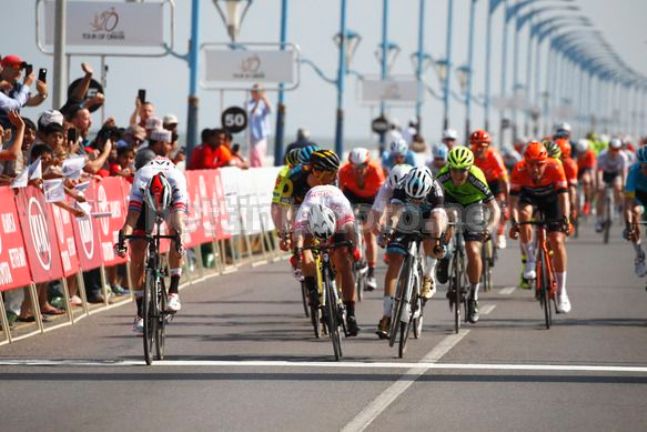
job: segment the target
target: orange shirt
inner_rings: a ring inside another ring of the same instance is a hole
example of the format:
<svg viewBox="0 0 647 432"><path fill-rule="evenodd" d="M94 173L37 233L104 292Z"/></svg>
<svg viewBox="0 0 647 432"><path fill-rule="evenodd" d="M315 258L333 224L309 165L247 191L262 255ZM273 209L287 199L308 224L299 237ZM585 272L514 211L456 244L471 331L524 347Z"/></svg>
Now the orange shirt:
<svg viewBox="0 0 647 432"><path fill-rule="evenodd" d="M498 152L493 147L488 147L483 158L475 157L475 165L483 171L486 177L487 182L491 183L498 180L508 181L508 174L503 160Z"/></svg>
<svg viewBox="0 0 647 432"><path fill-rule="evenodd" d="M597 159L595 153L592 149L588 149L587 151L582 154L578 156L577 164L578 166L578 170L581 171L585 169L594 169L596 165Z"/></svg>
<svg viewBox="0 0 647 432"><path fill-rule="evenodd" d="M191 170L204 169L214 169L229 165L232 158L230 150L226 146L221 145L214 149L211 146L203 144L194 149L191 156L191 160L189 166Z"/></svg>
<svg viewBox="0 0 647 432"><path fill-rule="evenodd" d="M533 198L541 198L552 195L556 193L566 192L568 185L566 176L563 166L559 161L548 158L544 173L536 183L531 176L525 160L518 162L514 168L511 177L511 194L515 195L523 192Z"/></svg>
<svg viewBox="0 0 647 432"><path fill-rule="evenodd" d="M362 178L364 184L360 187L356 173L351 163L347 163L342 166L339 172L339 187L342 191L347 190L353 194L360 197L365 198L375 197L379 189L384 182L385 178L383 171L375 162L369 161L367 168Z"/></svg>
<svg viewBox="0 0 647 432"><path fill-rule="evenodd" d="M564 168L565 173L569 186L576 186L578 181L578 163L572 158L566 158L561 160Z"/></svg>

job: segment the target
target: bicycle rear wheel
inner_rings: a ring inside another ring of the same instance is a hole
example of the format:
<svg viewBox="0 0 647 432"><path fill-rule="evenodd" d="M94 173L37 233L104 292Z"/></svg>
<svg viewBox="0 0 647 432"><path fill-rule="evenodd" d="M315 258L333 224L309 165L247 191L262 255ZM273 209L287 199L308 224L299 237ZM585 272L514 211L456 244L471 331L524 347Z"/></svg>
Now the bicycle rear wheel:
<svg viewBox="0 0 647 432"><path fill-rule="evenodd" d="M491 269L490 265L491 261L492 241L488 240L482 244L482 255L481 253L482 261L482 281L484 292L487 292L491 290Z"/></svg>
<svg viewBox="0 0 647 432"><path fill-rule="evenodd" d="M153 359L153 350L154 340L156 332L157 322L155 318L156 313L155 308L156 303L154 299L156 290L155 286L156 282L156 277L153 270L148 269L146 271L144 291L144 296L142 302L142 312L144 324L143 342L144 356L146 364L151 366Z"/></svg>
<svg viewBox="0 0 647 432"><path fill-rule="evenodd" d="M341 335L339 329L339 324L337 310L336 298L333 291L335 289L331 281L330 275L324 268L324 281L325 303L324 313L326 324L328 328L328 332L331 338L335 358L336 362L340 360L343 354L341 344Z"/></svg>
<svg viewBox="0 0 647 432"><path fill-rule="evenodd" d="M166 307L167 299L164 281L161 277L158 280L155 298L156 304L156 308L158 312L157 319L157 326L155 334L156 360L163 360L164 356L166 327Z"/></svg>

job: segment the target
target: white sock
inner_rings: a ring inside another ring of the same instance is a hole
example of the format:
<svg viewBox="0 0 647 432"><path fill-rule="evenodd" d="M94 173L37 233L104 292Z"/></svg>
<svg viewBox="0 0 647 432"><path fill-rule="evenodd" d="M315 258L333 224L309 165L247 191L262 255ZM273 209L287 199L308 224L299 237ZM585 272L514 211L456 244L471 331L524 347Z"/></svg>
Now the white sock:
<svg viewBox="0 0 647 432"><path fill-rule="evenodd" d="M476 301L478 301L478 292L480 288L480 282L475 284L470 284L471 286L471 298Z"/></svg>
<svg viewBox="0 0 647 432"><path fill-rule="evenodd" d="M566 293L566 286L567 272L556 272L557 286L558 295L559 294Z"/></svg>
<svg viewBox="0 0 647 432"><path fill-rule="evenodd" d="M526 255L526 259L527 263L534 263L536 262L535 249L533 244L529 243L524 243L526 244L521 244L522 249L525 253Z"/></svg>
<svg viewBox="0 0 647 432"><path fill-rule="evenodd" d="M392 309L394 300L394 298L390 296L384 296L383 303L383 315L386 317L391 317L392 313Z"/></svg>
<svg viewBox="0 0 647 432"><path fill-rule="evenodd" d="M437 259L430 256L426 256L425 274L424 275L429 278L433 279L434 277L436 267L437 263Z"/></svg>

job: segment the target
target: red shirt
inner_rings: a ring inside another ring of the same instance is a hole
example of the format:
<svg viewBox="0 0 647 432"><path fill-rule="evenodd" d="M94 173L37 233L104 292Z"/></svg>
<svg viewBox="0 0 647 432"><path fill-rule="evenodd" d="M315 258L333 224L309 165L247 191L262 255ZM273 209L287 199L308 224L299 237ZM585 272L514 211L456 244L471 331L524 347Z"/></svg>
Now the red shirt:
<svg viewBox="0 0 647 432"><path fill-rule="evenodd" d="M597 161L596 156L594 150L589 149L578 157L577 164L578 162L578 168L580 171L586 169L594 169Z"/></svg>
<svg viewBox="0 0 647 432"><path fill-rule="evenodd" d="M371 161L368 164L366 171L362 177L363 181L363 185L359 185L357 176L351 163L347 163L340 168L339 175L339 188L343 190L346 189L358 197L367 198L375 197L379 189L384 182L385 178L383 171L375 162Z"/></svg>
<svg viewBox="0 0 647 432"><path fill-rule="evenodd" d="M485 175L486 179L489 183L499 180L507 181L508 177L505 165L499 153L490 146L486 151L483 158L475 157L475 165L482 170Z"/></svg>
<svg viewBox="0 0 647 432"><path fill-rule="evenodd" d="M122 171L122 166L117 163L114 163L110 164L110 176L118 176L121 171ZM128 182L132 184L134 178L134 174L132 174L128 176L120 176L125 178Z"/></svg>
<svg viewBox="0 0 647 432"><path fill-rule="evenodd" d="M574 159L570 158L566 158L562 160L564 169L569 186L576 186L578 181L577 182L578 176L578 164Z"/></svg>
<svg viewBox="0 0 647 432"><path fill-rule="evenodd" d="M229 165L232 158L231 153L227 147L223 145L221 145L214 149L210 145L202 144L194 149L191 156L191 160L189 166L191 170L206 169L214 169Z"/></svg>
<svg viewBox="0 0 647 432"><path fill-rule="evenodd" d="M531 175L524 159L516 164L511 175L511 194L515 195L522 191L527 194L535 198L549 196L555 193L566 192L568 185L566 175L561 162L553 159L548 159L546 165L544 173L536 183Z"/></svg>

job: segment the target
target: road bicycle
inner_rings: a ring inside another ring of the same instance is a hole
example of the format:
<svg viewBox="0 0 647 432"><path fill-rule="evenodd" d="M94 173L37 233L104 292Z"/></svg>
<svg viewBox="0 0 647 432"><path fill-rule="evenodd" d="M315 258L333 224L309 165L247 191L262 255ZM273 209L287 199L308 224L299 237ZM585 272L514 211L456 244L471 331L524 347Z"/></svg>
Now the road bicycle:
<svg viewBox="0 0 647 432"><path fill-rule="evenodd" d="M487 235L486 239L483 243L481 250L482 266L482 271L481 280L484 291L487 292L492 289L492 276L495 263L498 257L497 248L493 239L492 235Z"/></svg>
<svg viewBox="0 0 647 432"><path fill-rule="evenodd" d="M550 329L552 322L553 310L556 310L556 305L557 283L553 264L547 240L547 223L541 214L536 220L525 222L519 222L519 225L526 224L535 225L535 250L537 255L536 260L536 278L529 281L532 289L533 285L535 289L535 296L544 312L544 316L546 329Z"/></svg>
<svg viewBox="0 0 647 432"><path fill-rule="evenodd" d="M604 201L605 211L604 209L603 230L603 240L604 244L609 244L610 231L612 223L613 190L612 186L608 184L605 185Z"/></svg>
<svg viewBox="0 0 647 432"><path fill-rule="evenodd" d="M335 274L330 251L343 246L353 247L353 242L346 240L327 245L314 238L312 245L303 250L311 250L314 257L316 273L317 299L310 299L311 311L311 317L316 336L319 337L320 331L319 321L323 323L325 332L329 335L332 343L335 360L339 361L343 356L341 340L342 335L347 336L346 324L346 310L341 298L341 293L335 282Z"/></svg>
<svg viewBox="0 0 647 432"><path fill-rule="evenodd" d="M448 226L454 226L454 232L451 250L450 266L449 271L449 285L447 295L450 305L450 309L452 309L454 314L454 328L456 333L460 333L461 321L467 322L468 307L467 302L468 298L467 294L468 284L466 268L466 258L465 245L463 235L462 224L453 222L449 222ZM462 306L464 316L461 320L461 308Z"/></svg>
<svg viewBox="0 0 647 432"><path fill-rule="evenodd" d="M423 237L422 233L412 233L407 235L408 247L398 277L392 312L392 317L389 335L389 346L393 347L398 338L398 355L401 359L405 353L409 334L413 328L414 338L418 339L421 335L423 323L423 313L426 300L420 296L423 273L423 261L420 256L422 252L421 243Z"/></svg>
<svg viewBox="0 0 647 432"><path fill-rule="evenodd" d="M165 348L166 324L168 320L175 313L166 310L167 302L167 293L164 279L168 274L167 268L163 265L160 250L160 243L162 239L171 239L178 248L181 242L177 235L161 235L161 229L162 217L156 217L154 234L134 235L124 236L120 231L119 244L123 244L125 240L139 239L147 241L147 254L145 272L144 294L142 302L142 317L144 322L143 345L146 364L151 365L153 361L153 353L156 360L163 360Z"/></svg>

